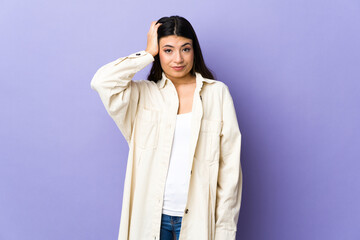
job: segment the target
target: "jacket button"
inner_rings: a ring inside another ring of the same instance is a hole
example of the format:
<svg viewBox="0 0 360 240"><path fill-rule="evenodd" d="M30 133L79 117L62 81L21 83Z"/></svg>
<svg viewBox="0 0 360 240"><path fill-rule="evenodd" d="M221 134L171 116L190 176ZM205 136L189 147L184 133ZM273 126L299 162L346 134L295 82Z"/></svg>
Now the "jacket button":
<svg viewBox="0 0 360 240"><path fill-rule="evenodd" d="M140 56L141 54L140 53L136 53L136 56Z"/></svg>
<svg viewBox="0 0 360 240"><path fill-rule="evenodd" d="M189 210L187 208L185 211L186 215L187 214Z"/></svg>

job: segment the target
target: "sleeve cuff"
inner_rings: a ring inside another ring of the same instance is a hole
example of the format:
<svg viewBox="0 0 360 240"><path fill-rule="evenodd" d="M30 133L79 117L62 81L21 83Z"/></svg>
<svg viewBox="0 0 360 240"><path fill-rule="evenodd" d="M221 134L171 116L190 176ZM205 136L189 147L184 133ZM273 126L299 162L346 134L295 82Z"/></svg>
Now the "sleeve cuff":
<svg viewBox="0 0 360 240"><path fill-rule="evenodd" d="M124 61L126 59L136 60L135 61L137 66L136 71L138 71L140 70L155 60L153 56L149 53L144 50L138 52L128 55L129 56L119 58L112 63L115 65L117 65Z"/></svg>
<svg viewBox="0 0 360 240"><path fill-rule="evenodd" d="M154 61L154 57L149 53L144 50L141 50L141 51L134 53L128 56L130 58L146 57L150 60L150 58L153 62Z"/></svg>
<svg viewBox="0 0 360 240"><path fill-rule="evenodd" d="M236 231L220 229L221 228L216 228L215 231L215 240L236 240Z"/></svg>

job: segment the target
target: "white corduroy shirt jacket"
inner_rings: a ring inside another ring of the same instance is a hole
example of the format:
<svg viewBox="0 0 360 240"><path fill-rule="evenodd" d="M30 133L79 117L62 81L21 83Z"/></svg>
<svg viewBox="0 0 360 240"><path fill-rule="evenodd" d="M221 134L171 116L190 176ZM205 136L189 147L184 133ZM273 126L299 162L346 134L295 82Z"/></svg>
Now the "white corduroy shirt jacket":
<svg viewBox="0 0 360 240"><path fill-rule="evenodd" d="M159 240L161 221L163 198L179 103L177 92L172 82L162 72L162 79L157 82L146 80L131 80L136 73L154 61L154 56L143 50L125 57L121 57L99 68L91 81L91 88L97 91L108 113L114 121L128 143L129 151L124 187L120 227L118 240ZM184 210L179 240L235 240L242 193L242 173L240 161L241 135L238 125L234 104L227 85L220 81L204 78L196 72L196 86L192 109L190 148L190 177L186 208Z"/></svg>

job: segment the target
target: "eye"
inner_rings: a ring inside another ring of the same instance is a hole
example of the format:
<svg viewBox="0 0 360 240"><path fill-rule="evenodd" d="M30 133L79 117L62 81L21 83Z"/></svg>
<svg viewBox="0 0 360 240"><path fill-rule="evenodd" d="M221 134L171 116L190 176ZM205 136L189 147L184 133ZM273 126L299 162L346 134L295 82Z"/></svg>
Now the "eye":
<svg viewBox="0 0 360 240"><path fill-rule="evenodd" d="M192 49L188 48L185 48L183 50L186 52L188 52Z"/></svg>
<svg viewBox="0 0 360 240"><path fill-rule="evenodd" d="M165 49L164 51L165 53L169 53L173 50L169 49Z"/></svg>

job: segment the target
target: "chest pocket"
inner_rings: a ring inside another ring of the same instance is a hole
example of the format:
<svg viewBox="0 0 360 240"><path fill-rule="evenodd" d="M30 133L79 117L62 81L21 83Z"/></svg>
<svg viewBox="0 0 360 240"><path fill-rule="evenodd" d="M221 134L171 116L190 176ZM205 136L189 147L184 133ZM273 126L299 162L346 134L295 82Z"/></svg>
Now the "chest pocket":
<svg viewBox="0 0 360 240"><path fill-rule="evenodd" d="M160 111L158 110L153 110L147 109L143 107L140 107L138 111L136 120L135 133L134 132L135 137L134 142L135 146L142 148L153 148L157 146L158 142Z"/></svg>
<svg viewBox="0 0 360 240"><path fill-rule="evenodd" d="M201 161L207 161L211 164L216 162L219 158L220 142L220 135L221 131L222 123L221 121L202 119L198 140L195 153L195 157Z"/></svg>

